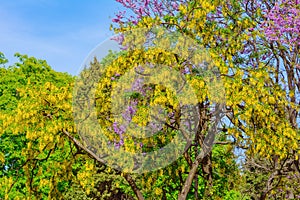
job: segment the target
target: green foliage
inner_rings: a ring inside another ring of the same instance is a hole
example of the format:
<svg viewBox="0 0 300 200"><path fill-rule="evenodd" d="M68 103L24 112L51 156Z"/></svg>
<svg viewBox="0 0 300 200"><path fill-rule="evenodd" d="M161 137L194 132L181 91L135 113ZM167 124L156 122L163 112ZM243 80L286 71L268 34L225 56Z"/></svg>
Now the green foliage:
<svg viewBox="0 0 300 200"><path fill-rule="evenodd" d="M9 61L7 60L2 52L0 52L0 65L3 65Z"/></svg>
<svg viewBox="0 0 300 200"><path fill-rule="evenodd" d="M63 160L67 157L62 156L63 150L58 150L56 145L49 149L46 148L38 154L35 154L39 147L39 139L31 141L28 134L31 131L38 131L36 126L37 121L30 122L31 125L23 126L22 121L27 113L33 112L40 107L33 108L35 98L40 98L39 93L46 83L50 83L58 87L62 87L72 82L73 78L65 73L59 73L52 70L45 61L24 55L16 54L20 61L13 66L3 67L0 70L0 122L2 126L0 137L0 155L1 159L0 168L0 198L19 199L29 198L33 197L38 198L46 198L52 189L49 184L53 175L50 171L54 163L58 160ZM57 192L62 192L68 183L62 180L57 182ZM39 110L41 116L45 116L46 106L43 110ZM21 119L16 119L21 110ZM26 106L29 106L29 110L25 110ZM29 191L30 186L34 191ZM28 147L32 151L26 151ZM35 114L27 117L32 118ZM67 149L69 144L65 143ZM50 131L47 135L53 134ZM11 124L11 128L7 127ZM31 95L34 94L34 99ZM38 185L42 186L39 189ZM32 144L34 148L31 149ZM53 150L55 153L51 154Z"/></svg>

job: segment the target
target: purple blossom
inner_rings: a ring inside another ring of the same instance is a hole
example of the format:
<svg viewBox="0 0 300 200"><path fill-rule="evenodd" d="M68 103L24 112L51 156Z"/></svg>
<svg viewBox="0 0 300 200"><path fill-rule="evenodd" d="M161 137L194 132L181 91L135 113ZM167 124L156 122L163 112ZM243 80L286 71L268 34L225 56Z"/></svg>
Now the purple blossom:
<svg viewBox="0 0 300 200"><path fill-rule="evenodd" d="M111 40L117 41L116 42L120 45L122 45L124 41L124 35L122 34L120 34L116 36L111 38Z"/></svg>
<svg viewBox="0 0 300 200"><path fill-rule="evenodd" d="M300 9L296 7L300 2L297 0L281 0L276 2L274 7L269 11L268 10L266 16L267 20L262 24L262 28L266 36L270 41L276 41L293 49L300 44ZM298 43L295 41L299 41Z"/></svg>
<svg viewBox="0 0 300 200"><path fill-rule="evenodd" d="M130 47L126 46L121 46L120 49L122 50L126 50Z"/></svg>
<svg viewBox="0 0 300 200"><path fill-rule="evenodd" d="M183 71L183 74L190 74L190 69L187 67L185 67Z"/></svg>
<svg viewBox="0 0 300 200"><path fill-rule="evenodd" d="M120 146L123 146L124 144L124 139L123 138L119 140L121 141L119 142Z"/></svg>
<svg viewBox="0 0 300 200"><path fill-rule="evenodd" d="M122 115L123 119L124 119L129 123L132 119L132 118L136 112L136 108L131 105L130 104Z"/></svg>
<svg viewBox="0 0 300 200"><path fill-rule="evenodd" d="M145 0L144 2L144 6L147 7L149 5L150 1L149 0Z"/></svg>
<svg viewBox="0 0 300 200"><path fill-rule="evenodd" d="M114 122L113 125L113 129L116 134L120 135L120 136L126 132L126 126L122 125L119 126L117 122Z"/></svg>
<svg viewBox="0 0 300 200"><path fill-rule="evenodd" d="M137 91L141 89L143 85L143 80L139 78L140 79L138 79L132 84L132 88L133 90Z"/></svg>
<svg viewBox="0 0 300 200"><path fill-rule="evenodd" d="M118 23L121 21L121 20L117 18L115 18L111 20L113 21L111 22Z"/></svg>
<svg viewBox="0 0 300 200"><path fill-rule="evenodd" d="M133 115L135 113L135 109L131 106L128 107L128 108L130 115Z"/></svg>
<svg viewBox="0 0 300 200"><path fill-rule="evenodd" d="M145 8L144 7L140 7L137 11L141 16L144 14L144 10Z"/></svg>
<svg viewBox="0 0 300 200"><path fill-rule="evenodd" d="M179 9L179 4L187 4L186 0L165 1L159 0L151 0L153 1L147 0L115 0L118 2L127 9L133 11L134 15L127 18L124 17L124 13L120 13L116 14L116 19L115 17L112 21L117 24L130 23L137 24L138 21L142 18L146 16L152 16L150 17L158 16L162 18L167 15L174 16L177 11L178 13Z"/></svg>
<svg viewBox="0 0 300 200"><path fill-rule="evenodd" d="M178 3L176 2L172 2L171 4L173 9L176 10L180 9L179 8Z"/></svg>

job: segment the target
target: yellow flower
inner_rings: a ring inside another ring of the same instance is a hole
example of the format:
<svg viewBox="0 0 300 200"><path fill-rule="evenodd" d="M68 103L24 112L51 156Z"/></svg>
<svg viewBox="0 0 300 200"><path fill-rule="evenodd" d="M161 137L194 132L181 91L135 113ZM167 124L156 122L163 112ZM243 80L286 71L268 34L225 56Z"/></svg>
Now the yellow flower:
<svg viewBox="0 0 300 200"><path fill-rule="evenodd" d="M155 194L157 195L161 195L162 193L162 189L160 188L155 188Z"/></svg>

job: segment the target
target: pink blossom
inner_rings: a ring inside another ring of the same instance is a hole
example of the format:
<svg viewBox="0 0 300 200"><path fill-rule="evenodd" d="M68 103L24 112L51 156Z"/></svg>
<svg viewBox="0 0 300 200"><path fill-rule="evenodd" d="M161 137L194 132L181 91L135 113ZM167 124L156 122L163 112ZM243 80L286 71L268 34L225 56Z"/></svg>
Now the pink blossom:
<svg viewBox="0 0 300 200"><path fill-rule="evenodd" d="M297 43L296 41L300 41L300 11L299 6L297 9L297 5L299 5L299 0L281 0L277 2L276 1L275 5L266 15L267 20L261 25L263 29L267 38L271 41L277 41L283 44L292 48L295 48L300 42Z"/></svg>

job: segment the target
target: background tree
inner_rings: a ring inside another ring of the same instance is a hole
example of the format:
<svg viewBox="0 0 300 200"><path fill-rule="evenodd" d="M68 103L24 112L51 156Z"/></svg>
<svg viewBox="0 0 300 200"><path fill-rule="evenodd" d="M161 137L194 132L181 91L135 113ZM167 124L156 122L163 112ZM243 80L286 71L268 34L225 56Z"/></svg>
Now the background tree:
<svg viewBox="0 0 300 200"><path fill-rule="evenodd" d="M122 189L106 188L100 188L107 183L123 182L124 187L128 187L120 173L114 175L113 170L98 163L95 159L89 152L91 152L79 143L76 143L79 138L75 131L72 113L72 94L74 78L66 73L55 72L49 67L45 61L17 54L21 61L12 66L1 68L1 88L0 93L1 111L0 115L1 129L1 148L0 197L4 199L50 199L74 196L76 194L80 194L77 198L83 197L98 198L105 198L115 195L121 196L125 195ZM99 176L91 177L95 174ZM71 196L70 191L73 192Z"/></svg>

